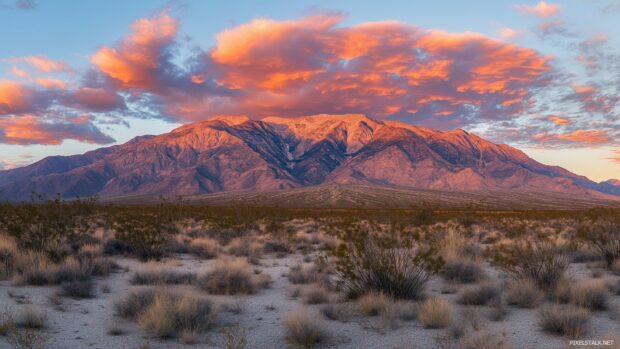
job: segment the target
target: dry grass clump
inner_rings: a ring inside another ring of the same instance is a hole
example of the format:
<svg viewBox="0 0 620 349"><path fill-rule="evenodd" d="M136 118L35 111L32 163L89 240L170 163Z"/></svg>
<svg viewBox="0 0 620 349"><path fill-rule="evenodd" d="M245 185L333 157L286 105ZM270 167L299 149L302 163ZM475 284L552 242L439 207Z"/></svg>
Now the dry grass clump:
<svg viewBox="0 0 620 349"><path fill-rule="evenodd" d="M557 289L555 295L560 302L569 303L592 310L606 310L608 307L608 289L603 280L589 280L587 281L580 281L576 283L570 283L567 281L561 284Z"/></svg>
<svg viewBox="0 0 620 349"><path fill-rule="evenodd" d="M543 299L544 295L538 288L534 282L527 279L515 281L508 284L506 295L506 300L509 305L514 305L521 308L536 308L542 299Z"/></svg>
<svg viewBox="0 0 620 349"><path fill-rule="evenodd" d="M152 268L150 269L137 271L133 276L130 283L137 285L162 285L167 284L171 285L190 284L194 282L197 274L189 272L183 272L170 269L158 269Z"/></svg>
<svg viewBox="0 0 620 349"><path fill-rule="evenodd" d="M292 345L296 345L305 348L311 348L320 343L325 342L328 338L328 333L324 324L320 321L318 317L310 315L307 309L301 308L303 309L294 310L285 315L283 322L286 334L286 340Z"/></svg>
<svg viewBox="0 0 620 349"><path fill-rule="evenodd" d="M485 283L478 285L469 287L464 289L459 295L458 303L466 305L486 305L491 301L495 299L501 299L501 292L497 285L489 283Z"/></svg>
<svg viewBox="0 0 620 349"><path fill-rule="evenodd" d="M214 323L217 312L213 303L204 297L185 292L175 292L167 290L149 289L142 289L131 292L127 297L116 302L115 307L117 312L121 317L133 319L137 321L141 329L151 336L158 338L166 338L175 336L183 332L200 331L205 329Z"/></svg>
<svg viewBox="0 0 620 349"><path fill-rule="evenodd" d="M49 336L37 330L29 329L25 329L17 327L12 327L6 335L6 340L9 345L15 349L42 349L46 348L46 346Z"/></svg>
<svg viewBox="0 0 620 349"><path fill-rule="evenodd" d="M572 306L549 305L541 308L538 315L539 319L539 323L543 330L549 333L565 336L571 338L579 338L585 335L590 314L586 309Z"/></svg>
<svg viewBox="0 0 620 349"><path fill-rule="evenodd" d="M226 249L229 254L239 257L247 257L250 259L260 259L263 253L263 244L256 241L250 236L245 236L240 238L238 237L233 239L226 245Z"/></svg>
<svg viewBox="0 0 620 349"><path fill-rule="evenodd" d="M47 314L44 310L36 308L28 307L24 307L18 311L14 318L14 322L17 326L26 328L35 329L40 329L45 327L48 318Z"/></svg>
<svg viewBox="0 0 620 349"><path fill-rule="evenodd" d="M358 298L358 304L359 308L363 315L368 316L376 316L386 312L386 311L390 305L391 301L386 295L380 292L372 291Z"/></svg>
<svg viewBox="0 0 620 349"><path fill-rule="evenodd" d="M307 265L297 264L289 269L287 276L288 280L293 284L304 284L313 283L318 281L318 268L315 264Z"/></svg>
<svg viewBox="0 0 620 349"><path fill-rule="evenodd" d="M202 289L214 294L226 294L230 295L239 294L254 294L257 290L257 285L253 278L250 265L242 259L237 259L233 260L218 260L210 271L198 277L197 284Z"/></svg>
<svg viewBox="0 0 620 349"><path fill-rule="evenodd" d="M40 252L26 251L26 252L18 254L15 260L15 268L16 274L13 280L14 284L19 285L27 284L30 285L51 285L68 282L89 280L92 276L106 276L118 265L110 259L103 257L86 257L78 258L71 256L64 259L61 263L57 264L52 263L46 255Z"/></svg>
<svg viewBox="0 0 620 349"><path fill-rule="evenodd" d="M449 326L453 321L453 308L451 303L447 300L443 298L429 298L420 305L418 309L418 318L426 328L444 328Z"/></svg>
<svg viewBox="0 0 620 349"><path fill-rule="evenodd" d="M485 274L480 263L470 259L460 258L446 261L440 274L447 280L463 283L472 283L477 282L484 278Z"/></svg>
<svg viewBox="0 0 620 349"><path fill-rule="evenodd" d="M305 305L306 304L318 304L327 303L329 300L329 293L324 288L319 286L314 285L304 289L302 292Z"/></svg>
<svg viewBox="0 0 620 349"><path fill-rule="evenodd" d="M217 240L206 237L202 237L191 240L188 246L188 252L200 258L209 259L217 257L221 249L219 242Z"/></svg>
<svg viewBox="0 0 620 349"><path fill-rule="evenodd" d="M17 244L15 242L13 238L4 235L0 235L0 280L8 279L12 275L14 268L15 259L18 252Z"/></svg>
<svg viewBox="0 0 620 349"><path fill-rule="evenodd" d="M459 349L508 349L513 348L505 336L498 336L494 334L482 331L484 332L476 332L471 335L467 336L463 338L459 341Z"/></svg>

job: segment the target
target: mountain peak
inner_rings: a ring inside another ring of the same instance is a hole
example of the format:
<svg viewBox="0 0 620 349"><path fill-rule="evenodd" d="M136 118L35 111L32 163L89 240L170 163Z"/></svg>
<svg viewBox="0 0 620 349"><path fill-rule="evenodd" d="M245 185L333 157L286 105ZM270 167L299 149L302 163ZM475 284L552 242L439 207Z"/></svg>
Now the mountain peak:
<svg viewBox="0 0 620 349"><path fill-rule="evenodd" d="M0 172L0 193L12 200L28 200L32 191L52 196L59 193L64 197L95 195L110 197L141 195L189 195L242 190L264 191L337 184L386 185L447 191L506 190L522 193L533 192L558 192L595 198L609 198L609 194L620 195L618 181L595 183L561 168L538 163L519 150L506 145L497 145L465 130L440 131L396 121L380 121L361 114L335 115L322 114L297 118L267 117L258 122L241 115L218 116L203 122L185 125L167 134L137 138L123 145L104 148L81 155L50 158L22 168Z"/></svg>

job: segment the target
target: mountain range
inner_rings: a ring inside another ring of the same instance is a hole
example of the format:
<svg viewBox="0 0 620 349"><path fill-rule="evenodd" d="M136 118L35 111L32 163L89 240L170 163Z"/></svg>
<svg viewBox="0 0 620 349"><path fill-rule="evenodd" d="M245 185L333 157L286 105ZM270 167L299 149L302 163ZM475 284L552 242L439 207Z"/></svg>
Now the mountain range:
<svg viewBox="0 0 620 349"><path fill-rule="evenodd" d="M569 197L612 202L620 200L620 181L613 180L597 183L559 167L541 164L517 149L504 144L495 144L465 130L440 131L396 121L381 121L362 115L317 115L297 118L268 117L261 120L254 120L244 116L222 116L180 127L167 134L137 137L125 144L102 148L79 155L49 157L27 166L0 172L0 198L12 201L29 200L33 192L53 196L58 194L66 198L82 197L96 195L104 199L182 195L192 197L217 193L267 192L272 193L318 187L377 187L461 193L554 193Z"/></svg>

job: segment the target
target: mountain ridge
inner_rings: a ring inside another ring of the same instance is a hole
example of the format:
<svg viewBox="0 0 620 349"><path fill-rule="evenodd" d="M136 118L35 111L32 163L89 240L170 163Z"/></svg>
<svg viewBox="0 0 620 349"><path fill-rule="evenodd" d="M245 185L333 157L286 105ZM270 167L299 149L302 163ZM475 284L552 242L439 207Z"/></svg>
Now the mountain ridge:
<svg viewBox="0 0 620 349"><path fill-rule="evenodd" d="M29 199L32 191L52 196L58 193L65 198L95 195L103 197L178 195L197 195L244 190L261 191L285 190L330 184L392 186L443 191L534 191L555 192L605 200L620 199L620 184L613 180L597 183L559 167L541 164L517 149L504 144L495 144L465 130L440 131L396 121L381 121L359 114L335 115L321 114L298 118L268 117L258 121L242 115L215 117L205 121L184 125L162 135L137 137L124 144L94 150L81 155L49 157L25 167L0 172L0 189L5 199L16 201Z"/></svg>

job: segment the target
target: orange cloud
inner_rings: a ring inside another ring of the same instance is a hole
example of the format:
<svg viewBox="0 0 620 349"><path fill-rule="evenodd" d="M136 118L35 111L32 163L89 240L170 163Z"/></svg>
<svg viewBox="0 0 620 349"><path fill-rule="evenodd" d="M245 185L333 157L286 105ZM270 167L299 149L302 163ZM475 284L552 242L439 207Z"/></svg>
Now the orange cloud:
<svg viewBox="0 0 620 349"><path fill-rule="evenodd" d="M36 83L41 86L48 89L64 89L66 88L66 84L62 81L57 79L49 78L36 78Z"/></svg>
<svg viewBox="0 0 620 349"><path fill-rule="evenodd" d="M112 143L114 140L100 131L90 123L73 123L69 121L51 122L44 120L37 116L26 114L24 115L0 119L0 143L17 144L23 145L30 144L41 144L52 145L61 144L64 139L73 139L84 142L96 144L105 144Z"/></svg>
<svg viewBox="0 0 620 349"><path fill-rule="evenodd" d="M603 131L597 130L577 130L569 133L559 134L546 133L535 135L533 138L537 141L544 143L561 143L565 142L574 143L581 143L590 145L594 145L606 143L610 140L609 136Z"/></svg>
<svg viewBox="0 0 620 349"><path fill-rule="evenodd" d="M522 4L516 6L518 10L522 13L527 14L532 14L541 18L548 17L552 16L556 14L561 10L561 5L548 3L544 1L540 1L534 6Z"/></svg>
<svg viewBox="0 0 620 349"><path fill-rule="evenodd" d="M556 125L567 125L571 123L572 122L568 119L560 116L554 115L552 115L547 118Z"/></svg>
<svg viewBox="0 0 620 349"><path fill-rule="evenodd" d="M92 58L91 62L109 77L115 80L124 87L133 88L156 88L157 73L163 53L162 49L171 43L177 33L177 22L166 13L162 13L152 19L140 19L132 24L133 33L120 42L119 48L102 47Z"/></svg>
<svg viewBox="0 0 620 349"><path fill-rule="evenodd" d="M57 72L69 70L69 66L65 62L52 60L42 54L37 56L19 57L10 59L10 61L15 63L20 62L26 63L30 65L36 69L43 72Z"/></svg>
<svg viewBox="0 0 620 349"><path fill-rule="evenodd" d="M550 71L549 59L533 50L513 45L475 33L451 33L434 30L427 30L393 21L367 23L350 27L338 27L342 17L323 15L292 21L278 21L259 19L217 34L217 44L210 54L212 72L206 71L199 76L212 75L222 87L239 91L232 97L225 95L199 100L190 98L167 110L193 118L205 113L249 113L255 115L279 114L304 115L316 112L363 112L377 116L407 113L411 111L427 115L456 115L473 106L482 117L500 113L511 114L523 109L529 101L531 88L544 85L544 75Z"/></svg>
<svg viewBox="0 0 620 349"><path fill-rule="evenodd" d="M27 111L31 108L31 102L34 92L30 89L21 84L10 81L0 81L0 114L10 114L19 113Z"/></svg>

